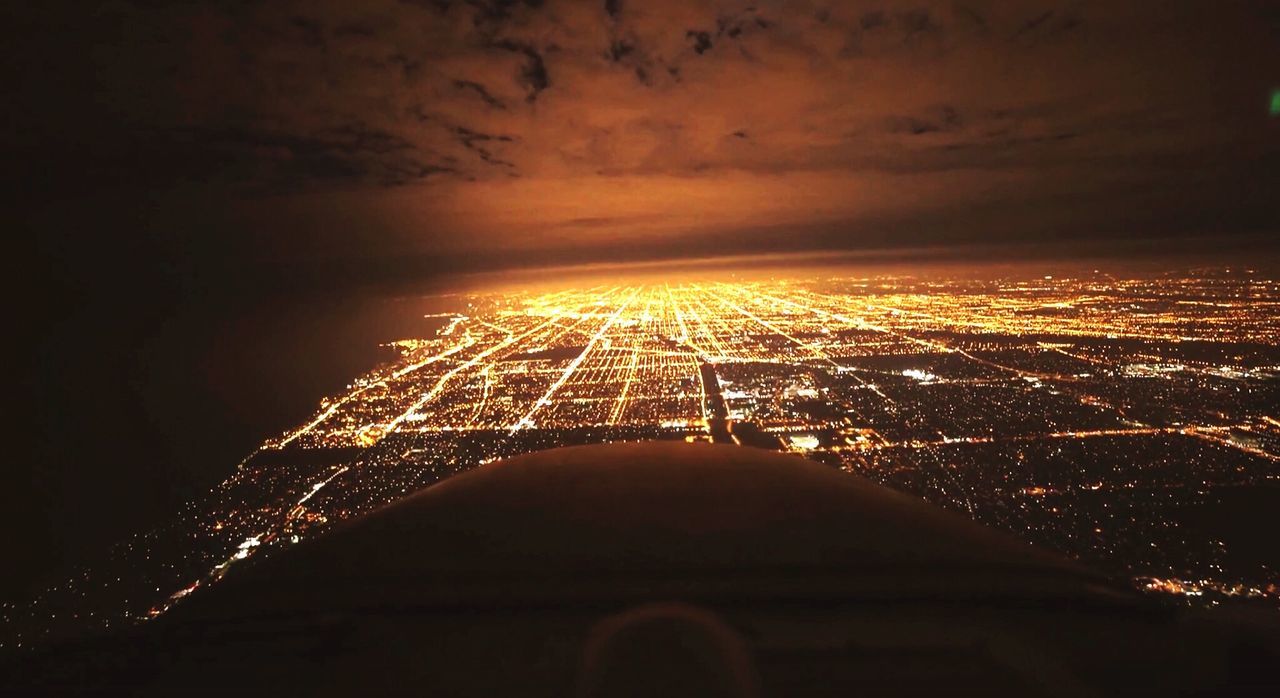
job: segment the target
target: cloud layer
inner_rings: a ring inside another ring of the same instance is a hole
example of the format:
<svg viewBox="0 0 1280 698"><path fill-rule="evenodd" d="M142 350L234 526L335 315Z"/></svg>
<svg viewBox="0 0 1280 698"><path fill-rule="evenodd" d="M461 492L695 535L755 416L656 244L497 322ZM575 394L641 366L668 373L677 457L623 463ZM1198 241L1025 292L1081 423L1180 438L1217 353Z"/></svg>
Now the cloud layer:
<svg viewBox="0 0 1280 698"><path fill-rule="evenodd" d="M1280 19L1267 2L894 2L567 1L331 0L327 2L215 3L175 8L140 2L106 4L87 19L96 34L81 78L96 124L54 124L84 134L54 139L90 178L126 177L234 190L235 221L260 238L285 230L285 248L312 234L333 242L333 255L369 250L477 252L668 245L714 250L738 240L767 250L799 246L856 247L900 231L917 242L1077 234L1160 234L1175 228L1264 228L1277 223L1266 193L1277 185L1277 122L1267 116L1267 97L1279 73ZM16 146L51 138L43 122L13 131Z"/></svg>

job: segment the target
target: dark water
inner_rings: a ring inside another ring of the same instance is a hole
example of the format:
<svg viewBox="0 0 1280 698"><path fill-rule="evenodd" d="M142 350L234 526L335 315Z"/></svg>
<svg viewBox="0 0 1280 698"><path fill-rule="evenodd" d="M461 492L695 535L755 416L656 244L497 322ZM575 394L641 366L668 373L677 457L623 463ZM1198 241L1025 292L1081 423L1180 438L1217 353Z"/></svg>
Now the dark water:
<svg viewBox="0 0 1280 698"><path fill-rule="evenodd" d="M458 309L466 300L455 296L369 294L343 298L279 298L236 307L191 306L141 313L138 308L96 304L56 321L39 344L32 366L23 371L24 442L9 454L10 483L0 525L21 533L9 548L10 570L0 582L2 598L25 595L125 537L165 522L185 503L222 481L257 444L305 420L324 396L340 391L349 381L394 355L382 344L399 339L432 336L447 319L423 316Z"/></svg>
<svg viewBox="0 0 1280 698"><path fill-rule="evenodd" d="M1280 485L1258 485L1219 488L1212 493L1204 504L1181 511L1180 522L1188 533L1197 538L1223 541L1228 555L1225 561L1230 568L1264 571L1258 576L1280 581L1280 556L1273 523L1280 508Z"/></svg>

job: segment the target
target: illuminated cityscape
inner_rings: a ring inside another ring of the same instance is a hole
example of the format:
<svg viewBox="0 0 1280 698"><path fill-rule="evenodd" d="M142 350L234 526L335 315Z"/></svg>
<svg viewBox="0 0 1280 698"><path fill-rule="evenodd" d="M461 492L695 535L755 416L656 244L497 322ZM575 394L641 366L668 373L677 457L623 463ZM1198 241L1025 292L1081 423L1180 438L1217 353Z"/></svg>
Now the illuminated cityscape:
<svg viewBox="0 0 1280 698"><path fill-rule="evenodd" d="M338 521L368 512L438 480L506 456L572 444L651 439L702 440L793 452L919 496L1040 545L1062 550L1153 592L1190 603L1218 603L1237 596L1265 603L1280 601L1280 560L1256 549L1257 528L1280 486L1280 281L1247 271L1214 269L1132 279L1094 272L1074 276L961 281L887 276L617 284L542 293L494 293L459 296L455 313L426 317L434 332L393 343L394 357L324 400L307 422L262 444L204 501L193 502L171 525L121 544L108 561L81 571L31 603L5 606L5 645L29 643L45 634L117 625L156 615L217 580L240 561L304 540Z"/></svg>

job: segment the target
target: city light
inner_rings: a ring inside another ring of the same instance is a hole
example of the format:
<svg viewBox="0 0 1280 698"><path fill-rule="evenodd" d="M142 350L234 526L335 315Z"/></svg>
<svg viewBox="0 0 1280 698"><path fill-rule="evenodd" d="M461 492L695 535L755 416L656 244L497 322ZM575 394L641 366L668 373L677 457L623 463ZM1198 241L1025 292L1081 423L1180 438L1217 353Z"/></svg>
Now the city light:
<svg viewBox="0 0 1280 698"><path fill-rule="evenodd" d="M661 439L714 442L791 451L934 502L1134 579L1136 588L1193 599L1233 596L1277 599L1276 570L1237 563L1221 537L1186 532L1187 512L1224 505L1219 493L1280 481L1280 322L1280 282L1217 270L1151 278L1116 278L1105 274L957 281L900 277L783 279L745 282L634 283L541 293L491 293L459 298L457 312L434 316L435 331L391 343L397 355L323 400L312 417L254 451L222 485L167 529L139 536L118 549L113 560L49 590L23 614L10 610L11 623L45 629L58 609L81 606L80 618L151 617L216 582L239 562L304 540L336 522L376 509L443 478L511 455L574 444Z"/></svg>

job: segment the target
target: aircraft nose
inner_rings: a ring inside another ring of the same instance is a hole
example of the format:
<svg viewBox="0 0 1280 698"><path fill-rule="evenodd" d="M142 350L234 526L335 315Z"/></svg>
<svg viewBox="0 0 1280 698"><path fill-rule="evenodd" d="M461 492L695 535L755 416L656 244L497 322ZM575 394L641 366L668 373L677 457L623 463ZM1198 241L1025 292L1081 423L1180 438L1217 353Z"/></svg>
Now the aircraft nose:
<svg viewBox="0 0 1280 698"><path fill-rule="evenodd" d="M728 698L754 698L760 695L759 679L744 641L730 626L710 611L686 604L662 603L644 605L604 619L593 628L584 651L578 689L580 698L627 698L683 696L712 696Z"/></svg>

